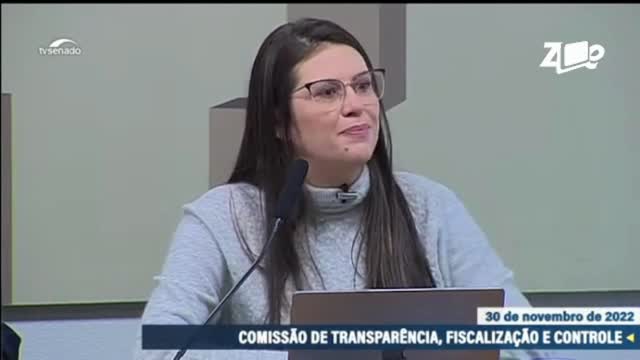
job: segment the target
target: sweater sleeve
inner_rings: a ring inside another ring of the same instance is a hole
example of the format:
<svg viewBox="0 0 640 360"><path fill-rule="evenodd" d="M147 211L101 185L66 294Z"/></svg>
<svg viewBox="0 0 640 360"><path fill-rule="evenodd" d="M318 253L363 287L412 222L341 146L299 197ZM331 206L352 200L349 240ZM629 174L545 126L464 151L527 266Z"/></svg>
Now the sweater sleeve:
<svg viewBox="0 0 640 360"><path fill-rule="evenodd" d="M175 233L162 269L160 276L156 277L157 283L147 303L140 324L202 324L230 286L227 279L227 268L224 257L211 230L192 207L185 206L185 211ZM286 353L273 351L227 350L189 350L182 359L186 360L251 359L286 360ZM137 334L134 352L134 360L172 360L178 350L167 351L163 350L142 350L141 326Z"/></svg>
<svg viewBox="0 0 640 360"><path fill-rule="evenodd" d="M494 287L503 288L505 292L505 306L529 306L529 304L516 285L513 272L505 264L488 240L486 235L470 214L457 195L450 190L445 188L443 198L443 214L440 245L441 252L440 261L445 265L443 270L448 280L448 286L455 287Z"/></svg>
<svg viewBox="0 0 640 360"><path fill-rule="evenodd" d="M440 260L444 267L443 271L448 279L447 286L453 287L481 288L485 287L502 288L505 293L505 307L527 307L531 306L518 287L514 279L514 274L505 264L496 251L491 245L485 234L455 193L444 187L442 228L440 242ZM563 357L569 359L578 359L576 352L562 351L530 350L502 350L500 354L500 360L526 360Z"/></svg>

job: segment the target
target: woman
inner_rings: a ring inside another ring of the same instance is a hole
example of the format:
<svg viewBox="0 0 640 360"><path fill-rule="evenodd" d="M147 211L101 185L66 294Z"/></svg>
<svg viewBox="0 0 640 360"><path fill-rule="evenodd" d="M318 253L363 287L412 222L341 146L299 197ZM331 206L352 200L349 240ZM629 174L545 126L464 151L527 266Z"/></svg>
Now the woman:
<svg viewBox="0 0 640 360"><path fill-rule="evenodd" d="M249 88L245 130L236 164L227 184L216 187L184 207L184 216L178 227L156 288L151 295L143 316L144 324L200 324L233 284L244 274L262 248L272 226L276 199L283 186L287 168L294 158L303 158L310 163L303 196L296 209L294 219L289 221L272 244L263 264L232 297L223 312L222 321L241 324L288 323L290 295L297 289L336 290L340 289L406 287L499 287L505 289L507 306L529 305L514 283L511 271L505 266L456 195L444 186L421 176L393 171L389 126L381 99L384 94L384 70L375 68L361 45L351 34L332 22L315 19L304 19L278 27L264 41L253 64ZM206 352L190 350L184 358L243 358L252 352ZM150 351L144 359L167 357L166 352ZM285 359L286 355L273 352L274 358Z"/></svg>

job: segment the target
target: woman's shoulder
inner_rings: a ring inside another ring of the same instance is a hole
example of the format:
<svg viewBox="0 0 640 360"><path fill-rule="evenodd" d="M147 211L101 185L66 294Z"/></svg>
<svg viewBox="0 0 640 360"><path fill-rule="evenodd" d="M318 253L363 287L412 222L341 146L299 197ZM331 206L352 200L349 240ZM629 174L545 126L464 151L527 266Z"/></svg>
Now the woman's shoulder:
<svg viewBox="0 0 640 360"><path fill-rule="evenodd" d="M425 191L433 193L434 192L450 191L447 186L433 178L412 172L406 171L395 171L394 174L399 184L418 191Z"/></svg>
<svg viewBox="0 0 640 360"><path fill-rule="evenodd" d="M227 218L231 212L245 216L254 216L260 212L261 196L261 192L256 186L246 183L225 183L213 187L198 196L183 206L185 210L199 215L203 218L211 219L218 218Z"/></svg>
<svg viewBox="0 0 640 360"><path fill-rule="evenodd" d="M407 200L415 206L429 208L430 212L438 210L444 210L453 202L458 201L457 196L453 190L446 185L430 177L406 171L396 171L395 176L396 180Z"/></svg>

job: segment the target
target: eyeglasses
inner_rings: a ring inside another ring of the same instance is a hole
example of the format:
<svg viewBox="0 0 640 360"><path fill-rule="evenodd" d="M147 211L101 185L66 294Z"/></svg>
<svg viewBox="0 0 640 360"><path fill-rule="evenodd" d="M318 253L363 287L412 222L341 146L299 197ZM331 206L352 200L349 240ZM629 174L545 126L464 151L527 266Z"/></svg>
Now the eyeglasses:
<svg viewBox="0 0 640 360"><path fill-rule="evenodd" d="M295 89L294 93L305 88L307 89L313 101L329 106L337 106L343 103L346 93L346 87L350 86L359 97L365 104L376 103L383 98L385 81L385 69L379 68L360 73L354 76L350 82L346 83L337 79L323 79L307 83Z"/></svg>

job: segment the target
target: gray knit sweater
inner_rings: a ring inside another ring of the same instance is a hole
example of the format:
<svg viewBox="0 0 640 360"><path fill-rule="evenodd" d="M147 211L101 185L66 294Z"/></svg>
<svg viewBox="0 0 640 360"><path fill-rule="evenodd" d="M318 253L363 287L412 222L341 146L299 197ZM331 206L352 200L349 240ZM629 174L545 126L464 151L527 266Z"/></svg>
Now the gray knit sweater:
<svg viewBox="0 0 640 360"><path fill-rule="evenodd" d="M243 246L242 236L254 255L261 251L264 230L258 189L246 184L227 184L212 189L196 200L184 206L184 215L176 230L160 275L156 277L157 285L150 296L142 318L142 324L201 324L230 287L242 276L252 263ZM436 286L440 288L453 287L499 287L505 290L507 306L530 306L514 283L513 275L494 250L490 243L457 196L448 188L425 177L398 171L396 177L410 205ZM350 189L359 195L356 199L343 203L334 196L339 189L318 188L305 185L314 220L296 243L301 259L307 289L333 290L362 289L365 281L357 274L364 274L363 261L354 261L359 247L352 242L360 240L357 231L362 211L362 201L369 190L369 173L366 167ZM263 274L256 270L226 305L224 316L226 321L243 324L262 323L267 310L266 286ZM213 351L189 350L183 359L265 359L284 360L288 356L283 352L217 350ZM156 350L141 351L141 340L139 332L134 357L139 360L171 359L175 353ZM545 355L521 352L517 358L522 359ZM286 305L281 312L284 324L290 317ZM291 294L293 287L290 283L286 291ZM359 272L353 267L358 264Z"/></svg>

